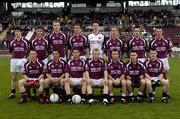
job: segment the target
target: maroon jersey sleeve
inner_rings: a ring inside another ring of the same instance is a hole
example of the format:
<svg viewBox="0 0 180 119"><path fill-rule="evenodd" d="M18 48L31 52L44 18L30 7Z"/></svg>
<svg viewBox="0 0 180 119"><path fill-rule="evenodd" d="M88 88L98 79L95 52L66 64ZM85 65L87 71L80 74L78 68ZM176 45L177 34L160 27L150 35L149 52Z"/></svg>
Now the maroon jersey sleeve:
<svg viewBox="0 0 180 119"><path fill-rule="evenodd" d="M144 75L145 73L145 68L143 64L141 62L140 64L141 66L140 71L140 75Z"/></svg>
<svg viewBox="0 0 180 119"><path fill-rule="evenodd" d="M28 76L28 71L27 66L29 62L29 61L24 64L24 69L23 74Z"/></svg>

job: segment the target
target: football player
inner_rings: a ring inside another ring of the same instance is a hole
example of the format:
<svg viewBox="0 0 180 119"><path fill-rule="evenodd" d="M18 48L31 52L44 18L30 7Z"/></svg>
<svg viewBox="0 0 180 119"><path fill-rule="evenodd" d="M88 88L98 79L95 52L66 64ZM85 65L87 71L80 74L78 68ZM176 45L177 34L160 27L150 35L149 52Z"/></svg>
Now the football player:
<svg viewBox="0 0 180 119"><path fill-rule="evenodd" d="M62 32L60 29L61 28L60 23L58 20L54 20L52 24L53 28L53 32L49 35L48 39L51 49L51 54L53 51L54 50L58 50L59 54L59 55L62 59L66 61L66 45L67 43L65 34L63 33ZM53 59L53 55L52 53L51 55L51 59Z"/></svg>
<svg viewBox="0 0 180 119"><path fill-rule="evenodd" d="M44 81L44 86L47 98L46 101L48 103L50 103L49 98L49 84L54 90L54 92L59 94L59 96L62 96L59 91L57 91L60 86L63 86L64 82L65 74L66 71L67 73L67 65L65 61L61 58L59 58L60 53L59 52L58 50L54 50L52 54L53 54L53 58L52 60L48 62L46 70L46 77L47 77ZM61 99L60 98L59 103L63 100Z"/></svg>
<svg viewBox="0 0 180 119"><path fill-rule="evenodd" d="M118 34L119 36L119 31L118 27L114 26L112 27L111 28L111 37L107 40L105 45L107 58L108 58L108 61L110 61L112 57L110 56L112 56L111 53L114 49L117 49L119 56L118 54L119 57L117 58L121 59L123 49L124 45L123 41L120 39L119 40Z"/></svg>
<svg viewBox="0 0 180 119"><path fill-rule="evenodd" d="M36 38L31 41L31 49L33 49L37 51L37 57L38 59L43 61L45 65L48 63L48 57L49 45L48 41L44 38L44 28L41 26L37 26L36 29Z"/></svg>
<svg viewBox="0 0 180 119"><path fill-rule="evenodd" d="M69 44L68 53L68 59L71 58L71 53L72 49L76 47L77 48L79 49L80 53L80 58L82 58L86 60L87 45L87 40L86 36L85 36L82 34L80 33L82 32L81 25L78 23L77 22L74 26L74 35L69 38L69 41L68 46Z"/></svg>
<svg viewBox="0 0 180 119"><path fill-rule="evenodd" d="M92 53L93 57L87 62L86 69L86 76L88 81L87 82L87 87L88 101L89 105L93 105L94 104L93 93L92 87L96 86L99 87L103 87L103 103L104 105L108 105L109 104L108 97L108 76L107 67L105 63L100 57L100 53L99 49L95 48Z"/></svg>
<svg viewBox="0 0 180 119"><path fill-rule="evenodd" d="M85 74L85 67L86 63L85 60L80 58L80 53L79 48L77 48L75 47L72 51L73 58L68 61L68 70L65 74L64 86L68 100L67 99L68 103L72 103L71 97L72 97L71 87L77 88L77 86L81 86L81 91L79 92L74 92L77 93L81 94L81 99L82 97L81 103L84 103L85 102L86 86L87 80Z"/></svg>
<svg viewBox="0 0 180 119"><path fill-rule="evenodd" d="M120 62L119 55L119 51L116 49L115 49L111 51L111 55L112 59L109 61L108 66L108 76L109 86L109 90L110 96L113 96L113 91L112 93L113 86L116 87L122 87L121 100L122 103L126 103L126 89L127 91L126 87L125 72L126 72L125 65L121 60ZM114 99L112 98L111 98L111 102L112 104Z"/></svg>
<svg viewBox="0 0 180 119"><path fill-rule="evenodd" d="M138 62L138 56L136 52L137 51L131 51L130 54L130 60L127 62L126 67L127 72L126 73L127 87L129 94L129 96L132 102L135 102L135 99L133 91L134 88L138 88L138 92L137 99L138 102L142 102L143 100L143 92L145 88L146 83L144 75L144 71L145 69L143 63L142 64L139 60Z"/></svg>
<svg viewBox="0 0 180 119"><path fill-rule="evenodd" d="M169 82L167 78L166 80L163 76L164 70L163 64L157 57L157 53L156 49L150 49L150 53L149 54L150 58L147 60L146 60L144 64L146 69L145 72L146 79L148 92L149 92L149 102L154 102L154 98L152 93L152 91L153 93L152 86L161 86L161 85L163 86L162 101L166 103L168 102L168 98L167 91L168 93Z"/></svg>
<svg viewBox="0 0 180 119"><path fill-rule="evenodd" d="M28 60L26 59L29 48L29 44L27 40L22 37L22 31L21 27L15 27L14 31L15 35L14 39L10 40L11 41L9 45L9 50L12 56L11 59L10 64L11 80L11 93L9 97L8 98L8 99L15 98L16 86L16 82L17 76L18 74L22 74L25 62Z"/></svg>
<svg viewBox="0 0 180 119"><path fill-rule="evenodd" d="M100 57L103 58L104 58L104 54L103 51L104 47L105 37L100 31L100 29L99 22L97 21L93 21L92 25L92 29L93 29L92 33L91 33L87 36L88 40L89 48L90 48L89 50L90 54L89 58L90 58L92 57L93 49L97 48L98 50L99 48Z"/></svg>
<svg viewBox="0 0 180 119"><path fill-rule="evenodd" d="M19 102L20 104L22 103L26 103L27 101L26 87L34 88L39 87L39 103L43 103L44 102L43 97L43 80L45 71L44 71L45 69L44 64L41 60L37 59L37 52L35 50L31 50L29 54L29 61L26 62L24 66L23 79L19 80L18 84L19 90L21 94L21 98Z"/></svg>
<svg viewBox="0 0 180 119"><path fill-rule="evenodd" d="M128 50L131 51L133 50L134 52L135 50L138 56L138 60L142 62L143 64L144 62L146 57L147 47L147 41L143 39L139 36L141 36L141 31L139 26L135 26L133 29L133 38L128 42L127 47L128 45Z"/></svg>

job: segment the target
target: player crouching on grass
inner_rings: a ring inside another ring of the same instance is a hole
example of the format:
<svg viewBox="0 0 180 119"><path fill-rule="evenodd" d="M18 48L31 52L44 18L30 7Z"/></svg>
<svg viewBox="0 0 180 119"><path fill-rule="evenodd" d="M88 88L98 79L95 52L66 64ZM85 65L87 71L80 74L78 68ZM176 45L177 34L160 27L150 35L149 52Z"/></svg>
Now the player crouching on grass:
<svg viewBox="0 0 180 119"><path fill-rule="evenodd" d="M44 81L44 87L46 94L47 97L46 100L47 103L50 103L49 96L49 86L53 88L54 93L57 93L61 98L60 97L58 103L60 103L62 102L62 97L63 95L61 91L63 89L59 87L62 86L63 86L64 82L63 82L65 77L65 73L67 70L67 66L66 62L59 57L60 55L58 50L54 50L52 54L53 55L53 59L52 60L48 62L46 70L46 74L47 78Z"/></svg>
<svg viewBox="0 0 180 119"><path fill-rule="evenodd" d="M103 87L103 103L104 105L108 105L109 104L108 97L108 81L107 77L108 79L107 67L105 63L99 56L100 56L100 52L99 49L95 48L92 53L93 56L92 59L87 62L86 67L86 75L88 82L87 80L87 85L88 101L89 105L93 105L94 104L93 93L92 86Z"/></svg>
<svg viewBox="0 0 180 119"><path fill-rule="evenodd" d="M127 62L126 67L126 74L127 88L129 93L129 97L132 102L135 102L135 99L133 91L134 88L138 88L139 89L138 92L137 100L138 102L142 102L143 100L143 92L145 88L146 82L144 78L144 71L145 69L143 64L139 61L138 61L137 57L138 57L137 53L135 51L131 51L130 54L130 60Z"/></svg>
<svg viewBox="0 0 180 119"><path fill-rule="evenodd" d="M147 89L149 94L149 102L152 103L154 102L154 98L152 92L153 92L152 87L153 86L158 86L162 85L163 87L162 98L162 102L167 103L168 101L168 96L167 94L169 86L169 82L168 79L164 79L163 76L163 74L165 71L163 67L163 65L162 61L160 61L157 57L157 53L156 49L150 49L150 54L149 52L150 59L146 60L144 64L145 64L145 69L146 67L145 73L147 85Z"/></svg>
<svg viewBox="0 0 180 119"><path fill-rule="evenodd" d="M80 53L79 49L75 47L76 48L73 48L72 52L73 58L68 61L68 70L65 74L64 86L66 94L68 99L67 98L67 102L72 104L72 98L71 100L72 95L71 91L71 87L72 85L75 89L77 86L81 86L81 92L77 92L80 93L81 93L81 103L84 103L85 102L86 86L87 80L85 76L85 67L86 63L85 60L80 58Z"/></svg>
<svg viewBox="0 0 180 119"><path fill-rule="evenodd" d="M22 103L26 103L27 101L26 87L35 88L35 87L39 87L39 103L43 103L44 102L43 97L43 89L44 67L44 63L38 59L37 58L37 52L35 50L31 50L29 54L29 61L26 62L24 66L24 70L23 75L24 79L19 80L18 84L20 92L22 97L19 102L20 104Z"/></svg>
<svg viewBox="0 0 180 119"><path fill-rule="evenodd" d="M122 87L121 100L120 99L121 103L126 103L126 87L125 72L125 67L124 63L120 61L119 56L119 51L115 49L113 51L112 49L111 55L112 59L109 61L108 66L108 76L109 86L109 90L110 102L112 103L114 102L113 93L113 87Z"/></svg>

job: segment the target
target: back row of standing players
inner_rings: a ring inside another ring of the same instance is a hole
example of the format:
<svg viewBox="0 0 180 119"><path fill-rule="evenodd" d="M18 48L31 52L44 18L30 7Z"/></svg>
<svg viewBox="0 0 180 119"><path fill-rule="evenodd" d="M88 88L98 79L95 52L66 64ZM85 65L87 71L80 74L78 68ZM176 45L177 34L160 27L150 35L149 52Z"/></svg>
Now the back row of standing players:
<svg viewBox="0 0 180 119"><path fill-rule="evenodd" d="M106 40L104 35L99 31L99 23L94 21L92 25L93 31L87 37L82 34L81 24L74 24L74 33L71 37L67 38L65 34L60 31L60 25L59 21L53 21L53 32L45 37L44 34L44 30L42 26L36 26L36 37L32 41L28 41L22 37L22 31L20 27L15 27L15 35L14 40L10 39L9 48L12 55L10 70L12 74L11 87L11 93L9 98L14 98L16 90L16 80L18 72L23 72L25 63L27 60L26 58L30 50L35 50L37 54L37 58L41 61L46 65L48 64L48 57L53 60L53 51L57 50L59 54L60 59L63 59L68 62L69 67L73 67L73 63L69 63L73 60L68 60L73 58L72 53L73 49L77 49L79 52L80 58L85 59L85 60L91 58L93 59L95 54L93 56L94 49L98 50L99 57L103 58L108 67L111 63L112 57L112 52L115 48L117 51L119 60L122 60L122 56L123 52L136 52L138 60L144 63L147 58L147 53L151 49L155 49L157 53L157 57L163 65L162 65L165 72L163 72L163 77L167 80L166 73L169 68L168 59L168 55L171 50L171 46L170 41L163 37L163 32L162 28L158 27L155 32L156 36L149 43L145 40L141 38L141 32L139 27L135 26L133 29L133 35L131 40L127 43L127 47L125 48L125 44L122 39L119 38L119 29L115 26L111 27L111 37ZM105 92L105 97L107 97L108 90L104 90ZM65 94L69 95L68 92L67 90ZM140 91L139 96L143 93ZM132 92L129 96L133 96ZM94 69L98 71L98 68ZM91 89L89 93L92 93ZM74 68L70 70L75 70ZM122 97L125 95L123 93ZM86 77L87 79L87 74ZM167 94L162 94L165 95Z"/></svg>

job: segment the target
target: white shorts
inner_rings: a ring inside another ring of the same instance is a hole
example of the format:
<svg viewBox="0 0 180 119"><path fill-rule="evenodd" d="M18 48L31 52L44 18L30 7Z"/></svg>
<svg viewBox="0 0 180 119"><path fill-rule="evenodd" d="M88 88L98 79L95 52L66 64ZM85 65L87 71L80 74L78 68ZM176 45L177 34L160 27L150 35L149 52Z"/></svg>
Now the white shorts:
<svg viewBox="0 0 180 119"><path fill-rule="evenodd" d="M98 86L96 87L103 86L102 83L103 79L102 78L100 79L91 79L93 84L93 86Z"/></svg>
<svg viewBox="0 0 180 119"><path fill-rule="evenodd" d="M144 58L138 58L138 61L142 62L143 63L144 63L146 59Z"/></svg>
<svg viewBox="0 0 180 119"><path fill-rule="evenodd" d="M13 58L12 60L11 58L10 65L10 72L23 72L24 68L24 64L28 61L27 60L26 58L19 59Z"/></svg>
<svg viewBox="0 0 180 119"><path fill-rule="evenodd" d="M170 67L169 66L168 58L161 58L163 59L158 59L162 61L164 69L167 70L169 70Z"/></svg>
<svg viewBox="0 0 180 119"><path fill-rule="evenodd" d="M159 77L151 77L151 80L156 82L159 81Z"/></svg>
<svg viewBox="0 0 180 119"><path fill-rule="evenodd" d="M27 80L34 80L34 81L39 79L37 78L30 78Z"/></svg>
<svg viewBox="0 0 180 119"><path fill-rule="evenodd" d="M70 78L70 79L72 82L74 86L79 86L82 79L83 78Z"/></svg>
<svg viewBox="0 0 180 119"><path fill-rule="evenodd" d="M47 65L48 62L48 58L45 58L43 61L44 65Z"/></svg>

